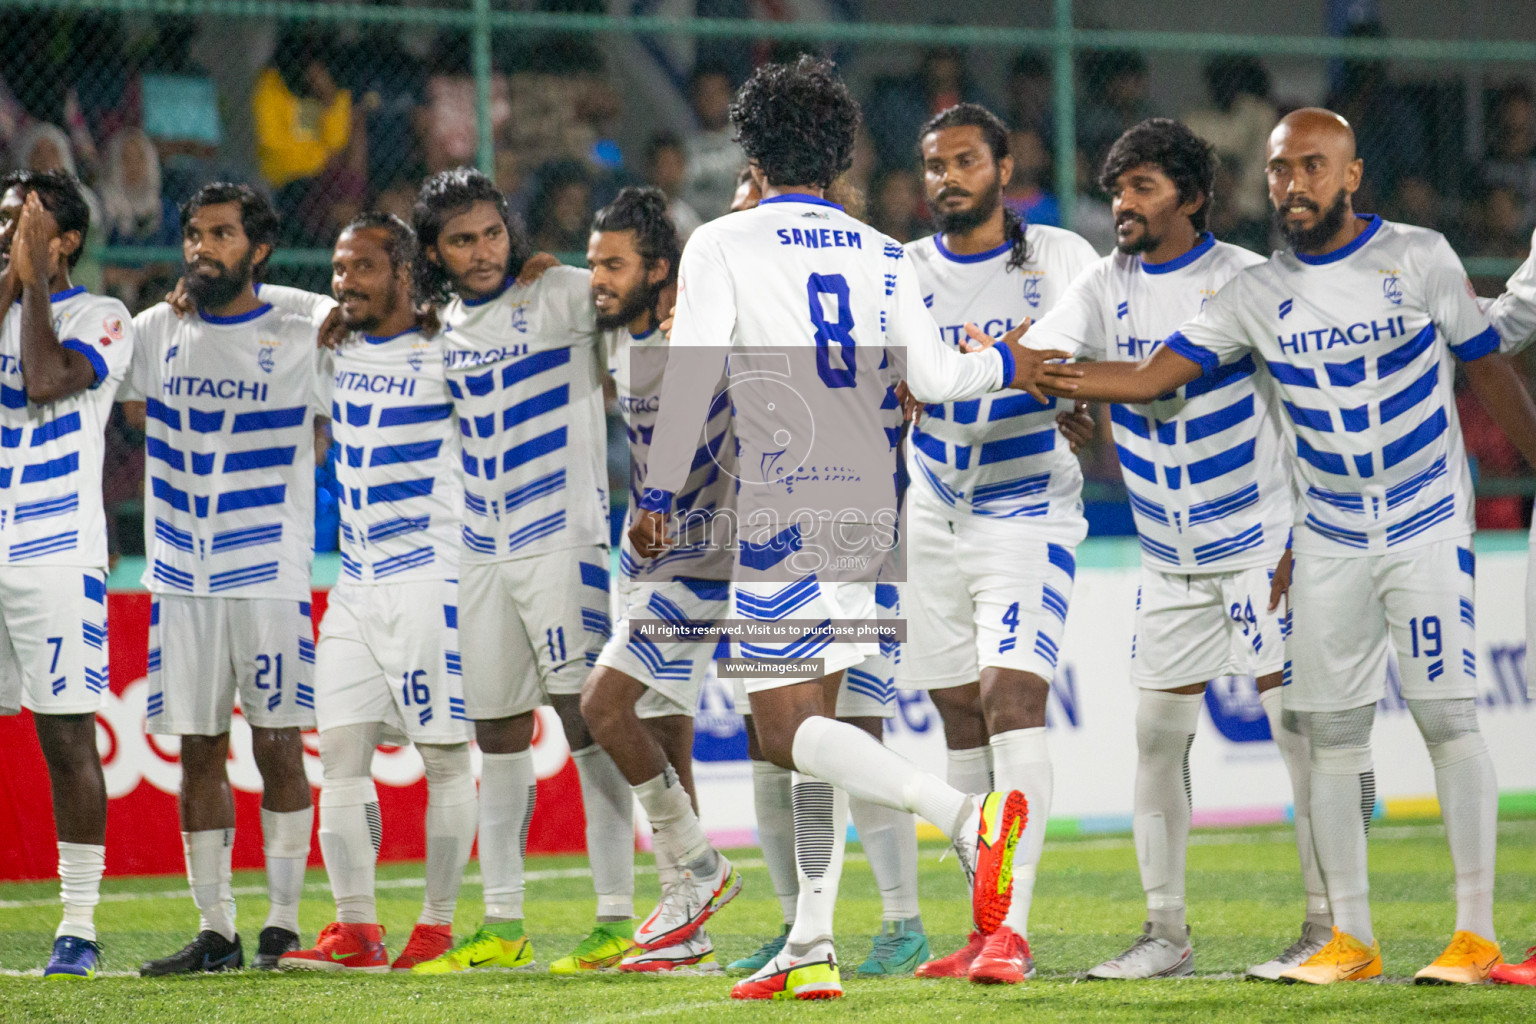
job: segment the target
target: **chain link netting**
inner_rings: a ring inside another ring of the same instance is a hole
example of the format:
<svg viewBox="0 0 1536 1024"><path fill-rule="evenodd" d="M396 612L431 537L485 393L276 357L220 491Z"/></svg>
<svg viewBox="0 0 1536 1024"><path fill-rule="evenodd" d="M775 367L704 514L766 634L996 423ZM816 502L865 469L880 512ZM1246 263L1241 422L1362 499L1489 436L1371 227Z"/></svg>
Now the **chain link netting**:
<svg viewBox="0 0 1536 1024"><path fill-rule="evenodd" d="M681 232L726 212L743 161L724 121L732 92L755 63L813 49L837 58L863 104L865 118L854 166L841 186L875 226L902 241L931 232L915 150L917 127L933 113L959 100L982 101L1008 122L1015 169L1003 199L1035 223L1070 224L1103 253L1113 245L1112 217L1096 179L1105 151L1121 132L1149 115L1179 116L1215 146L1220 163L1210 225L1217 237L1264 252L1274 247L1264 175L1264 141L1279 115L1303 105L1328 105L1354 123L1366 171L1356 208L1444 231L1490 295L1528 248L1536 217L1536 63L1180 52L1164 47L1076 50L1071 107L1058 104L1052 41L1039 25L1039 49L752 40L713 35L493 30L488 104L496 181L514 200L538 248L580 260L593 211L625 184L649 181L667 191ZM406 216L423 176L479 157L480 108L467 1L357 5L320 20L280 20L214 0L155 14L170 5L8 5L0 10L0 161L5 168L72 169L91 190L93 234L76 282L118 296L135 312L159 300L180 274L178 205L208 180L246 180L270 192L282 218L281 246L268 278L327 291L329 250L340 226L365 208ZM1482 525L1517 528L1529 515L1522 461L1473 399L1460 406L1468 444L1478 466ZM142 442L117 418L109 438L105 485L116 552L141 552ZM1114 445L1102 441L1084 452L1090 501L1122 502ZM1075 196L1060 196L1058 125L1066 108L1075 131ZM761 16L750 0L700 0L696 13L731 18ZM604 15L616 7L601 0L546 0L537 10ZM896 21L909 12L894 0L863 4L865 18ZM1383 27L1369 20L1334 27L1334 34L1380 41ZM381 18L380 7L409 8L411 20ZM623 13L649 13L653 5L635 3ZM1011 15L986 7L1001 25Z"/></svg>

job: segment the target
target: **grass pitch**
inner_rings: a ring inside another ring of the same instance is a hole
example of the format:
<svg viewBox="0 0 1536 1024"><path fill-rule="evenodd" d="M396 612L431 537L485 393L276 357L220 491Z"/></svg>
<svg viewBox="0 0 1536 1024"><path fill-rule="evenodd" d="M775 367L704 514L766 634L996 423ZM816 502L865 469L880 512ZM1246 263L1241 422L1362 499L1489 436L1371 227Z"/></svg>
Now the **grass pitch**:
<svg viewBox="0 0 1536 1024"><path fill-rule="evenodd" d="M879 893L856 845L850 845L837 922L846 998L834 1003L735 1003L728 998L729 979L601 976L557 980L540 971L446 977L233 974L156 980L134 977L140 961L172 952L192 937L197 919L181 877L109 879L97 918L107 961L95 982L43 982L39 976L59 914L55 883L0 885L0 1021L61 1022L391 1022L555 1021L559 1022L835 1019L842 1021L998 1020L1154 1022L1437 1020L1520 1021L1536 1019L1536 990L1509 987L1425 988L1404 983L1448 942L1454 919L1450 857L1439 825L1380 825L1370 837L1373 905L1388 981L1313 989L1240 981L1241 971L1287 946L1300 929L1302 901L1292 835L1285 829L1198 831L1189 854L1189 912L1199 978L1175 982L1083 983L1082 972L1127 945L1143 919L1142 895L1129 835L1048 842L1033 904L1031 937L1040 978L1009 989L910 979L860 982L852 976L880 922ZM592 925L593 899L583 858L532 858L527 900L529 932L542 965L570 950ZM1501 824L1496 919L1507 957L1516 959L1536 937L1536 819L1517 819ZM722 964L748 953L780 927L778 906L756 850L732 853L744 869L745 890L708 928ZM957 865L938 861L939 847L924 846L919 883L926 926L937 956L954 950L968 929L968 905ZM420 908L420 864L381 867L379 908L393 954L402 945ZM266 909L260 872L238 873L239 916L249 958ZM311 870L300 917L307 941L333 916L323 872ZM463 934L480 919L479 886L464 885L456 930ZM638 900L643 914L657 893L649 858L641 856Z"/></svg>

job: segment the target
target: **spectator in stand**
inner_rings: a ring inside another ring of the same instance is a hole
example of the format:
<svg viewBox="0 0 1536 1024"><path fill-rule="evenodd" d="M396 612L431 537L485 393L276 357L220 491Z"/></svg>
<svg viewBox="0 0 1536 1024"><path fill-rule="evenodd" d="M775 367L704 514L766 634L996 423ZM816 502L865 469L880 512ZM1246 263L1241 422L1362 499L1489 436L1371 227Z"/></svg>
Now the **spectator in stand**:
<svg viewBox="0 0 1536 1024"><path fill-rule="evenodd" d="M963 52L953 47L937 47L924 51L917 73L876 80L864 108L865 122L873 138L879 168L910 167L912 162L912 135L915 125L921 125L933 115L963 101L991 105L970 77Z"/></svg>
<svg viewBox="0 0 1536 1024"><path fill-rule="evenodd" d="M1394 221L1432 229L1452 237L1456 234L1449 222L1444 199L1423 174L1407 174L1400 179L1395 190L1383 205L1380 212L1383 217ZM1460 249L1453 238L1453 248Z"/></svg>
<svg viewBox="0 0 1536 1024"><path fill-rule="evenodd" d="M1149 76L1145 59L1136 51L1092 51L1082 54L1079 65L1085 96L1078 113L1078 142L1080 151L1085 154L1091 167L1100 167L1110 147L1126 130L1157 113L1149 101Z"/></svg>
<svg viewBox="0 0 1536 1024"><path fill-rule="evenodd" d="M1378 210L1385 198L1392 195L1403 175L1420 172L1428 165L1429 153L1425 124L1418 107L1404 91L1390 82L1386 62L1376 60L1344 61L1335 94L1329 97L1325 106L1346 118L1354 129L1357 155L1364 163L1361 188L1354 200L1355 210ZM1352 38L1383 38L1386 32L1377 21L1353 25L1346 34Z"/></svg>
<svg viewBox="0 0 1536 1024"><path fill-rule="evenodd" d="M366 145L364 132L354 130L352 93L339 87L329 63L329 50L308 30L289 29L280 34L271 65L259 74L252 99L257 146L263 176L274 189L274 200L284 227L284 243L302 245L326 244L335 236L332 228L346 222L360 208L366 177Z"/></svg>
<svg viewBox="0 0 1536 1024"><path fill-rule="evenodd" d="M869 221L873 227L901 243L909 242L929 232L921 183L915 172L905 167L894 167L877 172L871 182L868 203Z"/></svg>
<svg viewBox="0 0 1536 1024"><path fill-rule="evenodd" d="M746 161L728 123L729 108L734 92L731 78L725 66L702 64L695 68L690 84L689 94L696 125L685 141L688 176L683 198L705 221L728 213L735 188L736 173Z"/></svg>
<svg viewBox="0 0 1536 1024"><path fill-rule="evenodd" d="M397 26L377 26L364 33L347 63L357 99L353 115L361 117L366 140L367 180L380 186L405 173L419 180L425 176L422 138L426 133L427 70L424 64L402 46Z"/></svg>
<svg viewBox="0 0 1536 1024"><path fill-rule="evenodd" d="M1016 131L1033 131L1048 150L1054 142L1054 87L1052 62L1039 53L1027 52L1017 58L1011 68L1007 83L1007 114L1010 126Z"/></svg>
<svg viewBox="0 0 1536 1024"><path fill-rule="evenodd" d="M1479 228L1474 234L1474 255L1514 259L1522 259L1530 252L1530 235L1524 223L1524 212L1521 197L1510 187L1498 185L1483 189L1478 205L1479 215Z"/></svg>
<svg viewBox="0 0 1536 1024"><path fill-rule="evenodd" d="M1187 113L1184 120L1194 132L1209 143L1231 176L1232 190L1221 195L1221 203L1227 207L1230 219L1241 225L1257 224L1261 234L1270 219L1266 173L1268 137L1278 118L1278 110L1270 98L1271 85L1268 71L1258 59L1248 56L1222 56L1209 59L1204 66L1204 78L1211 106Z"/></svg>
<svg viewBox="0 0 1536 1024"><path fill-rule="evenodd" d="M220 179L241 180L245 175L235 168L221 169L218 163L223 136L218 90L208 70L192 58L191 50L199 28L191 18L157 18L155 40L143 61L140 79L144 129L155 144L161 160L163 176L162 189L166 196L178 204L207 182Z"/></svg>
<svg viewBox="0 0 1536 1024"><path fill-rule="evenodd" d="M1041 135L1035 129L1013 130L1009 135L1009 152L1014 162L1012 177L1004 190L1003 199L1007 207L1018 213L1026 222L1055 226L1060 226L1060 207L1055 195L1049 188L1052 163Z"/></svg>
<svg viewBox="0 0 1536 1024"><path fill-rule="evenodd" d="M1522 222L1527 230L1536 226L1536 100L1529 85L1522 81L1514 81L1497 91L1492 101L1487 134L1487 154L1480 169L1480 183L1489 188L1499 187L1509 190L1520 202Z"/></svg>
<svg viewBox="0 0 1536 1024"><path fill-rule="evenodd" d="M681 196L686 185L688 168L685 148L681 139L672 133L658 133L648 141L646 153L646 183L661 190L668 198L668 215L676 229L680 240L684 243L702 221L698 213Z"/></svg>
<svg viewBox="0 0 1536 1024"><path fill-rule="evenodd" d="M540 181L531 201L529 212L529 232L535 250L558 254L584 252L587 244L594 207L592 186L587 169L580 161L560 160L548 164L540 172Z"/></svg>
<svg viewBox="0 0 1536 1024"><path fill-rule="evenodd" d="M107 145L106 171L101 189L103 219L100 228L102 237L110 245L180 246L179 216L176 206L163 196L161 189L161 168L154 144L142 129L129 126L115 134Z"/></svg>
<svg viewBox="0 0 1536 1024"><path fill-rule="evenodd" d="M476 163L478 144L478 123L476 111L476 85L468 70L466 56L470 49L467 33L443 32L436 38L429 64L431 71L427 85L427 130L424 141L428 174ZM506 76L497 72L492 77L491 117L493 133L499 138L504 131L511 115Z"/></svg>

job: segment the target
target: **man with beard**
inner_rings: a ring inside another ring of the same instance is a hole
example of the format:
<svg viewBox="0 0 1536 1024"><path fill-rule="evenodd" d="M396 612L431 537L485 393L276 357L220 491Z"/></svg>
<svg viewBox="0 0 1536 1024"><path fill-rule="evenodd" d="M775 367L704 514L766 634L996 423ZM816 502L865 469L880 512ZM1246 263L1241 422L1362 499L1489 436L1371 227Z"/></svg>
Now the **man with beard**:
<svg viewBox="0 0 1536 1024"><path fill-rule="evenodd" d="M837 644L825 628L834 620L874 621L877 574L887 563L895 525L895 483L887 431L892 375L905 375L915 395L933 402L978 397L1011 383L1019 373L1009 360L1043 361L1051 356L1010 345L991 363L973 363L940 342L901 246L848 216L824 194L851 160L860 111L830 62L803 55L796 63L762 65L738 94L729 112L763 197L756 208L705 224L690 239L679 274L679 301L662 396L638 512L628 534L638 556L657 559L672 546L671 512L689 476L712 401L709 385L729 366L743 378L730 384L737 450L743 473L737 497L741 532L731 573L732 614L771 634L771 642L740 641L741 660L762 750L776 765L793 770L797 825L806 831L797 919L781 953L731 990L733 999L836 998L843 994L831 936L850 796L920 814L951 839L968 879L977 927L990 932L1008 911L1015 849L1027 814L1021 792L966 795L914 766L860 729L831 717L843 673L879 649L872 635ZM646 807L657 836L689 870L669 913L679 933L703 926L729 880L685 798ZM811 452L808 428L836 436L835 446Z"/></svg>
<svg viewBox="0 0 1536 1024"><path fill-rule="evenodd" d="M279 223L269 202L249 186L216 182L200 189L181 210L186 287L197 313L183 317L164 302L135 317L138 345L121 399L146 403L133 417L146 417L146 586L154 596L150 625L147 728L153 734L181 736L180 808L190 887L200 916L200 933L181 951L143 965L143 975L222 971L244 964L230 884L235 811L226 771L232 708L237 691L263 784L262 827L271 907L253 966L273 970L281 954L299 948L297 910L310 844L313 814L299 733L314 724L314 646L310 610L315 465L329 410L329 357L315 346L319 319L277 309L258 298L254 285L271 254Z"/></svg>
<svg viewBox="0 0 1536 1024"><path fill-rule="evenodd" d="M1072 589L1075 547L1085 535L1079 462L1057 430L1058 404L1018 393L918 409L907 452L910 485L904 522L908 575L902 596L908 632L898 678L904 686L927 690L944 719L950 784L967 793L1022 790L1031 810L1016 860L1014 897L1006 922L988 937L974 931L964 949L918 968L921 977L968 977L974 982L1017 983L1033 974L1026 924L1051 801L1052 771L1045 737L1046 707ZM1062 229L1026 224L1000 201L1012 171L1005 125L984 107L966 102L940 112L919 134L927 198L941 232L906 245L925 301L946 342L959 346L968 322L1007 328L1052 309L1075 277L1097 257L1086 241Z"/></svg>
<svg viewBox="0 0 1536 1024"><path fill-rule="evenodd" d="M82 256L90 213L78 180L64 173L17 171L0 180L0 255L6 260L0 290L0 420L6 442L0 450L0 480L7 485L0 570L0 715L30 710L51 781L63 915L44 976L93 978L101 956L93 918L104 868L107 794L97 747L96 717L108 679L105 576L108 558L102 497L103 431L113 399L131 358L133 339L126 309L115 299L92 295L70 283L70 271Z"/></svg>
<svg viewBox="0 0 1536 1024"><path fill-rule="evenodd" d="M441 304L448 385L460 424L465 493L459 602L466 710L484 755L480 791L479 849L485 901L485 924L465 943L414 970L427 974L533 964L533 950L523 931L524 854L536 788L531 746L537 707L554 704L578 768L586 817L587 848L598 902L596 927L575 953L552 964L554 972L577 971L577 962L605 960L628 951L633 943L633 806L628 784L606 752L593 741L580 714L580 687L608 635L608 515L601 371L588 271L555 265L527 285L515 280L531 255L526 239L492 180L477 171L462 168L439 173L423 183L413 215L422 255L416 264L418 298Z"/></svg>
<svg viewBox="0 0 1536 1024"><path fill-rule="evenodd" d="M1132 681L1138 688L1137 747L1133 832L1149 912L1144 932L1128 950L1088 972L1090 978L1172 977L1192 974L1194 965L1185 918L1185 858L1190 820L1188 757L1208 681L1225 675L1251 676L1293 785L1297 842L1308 908L1301 938L1279 956L1247 972L1269 981L1315 954L1331 937L1331 914L1313 846L1308 811L1307 740L1283 724L1281 710L1286 624L1280 601L1290 567L1280 566L1293 516L1278 415L1267 370L1247 355L1148 405L1115 405L1110 416L1143 551L1132 655ZM1209 145L1178 121L1151 118L1128 131L1110 148L1099 182L1113 202L1119 252L1097 262L1076 280L1053 310L1029 328L1029 344L1071 351L1085 359L1138 361L1151 353L1240 271L1264 261L1249 251L1217 241L1206 230L1216 164Z"/></svg>
<svg viewBox="0 0 1536 1024"><path fill-rule="evenodd" d="M705 673L714 654L717 639L708 625L728 616L729 537L715 536L716 516L730 509L734 479L720 464L730 465L729 415L723 395L714 402L681 503L690 530L669 557L644 564L625 540L621 548L617 626L584 684L581 711L594 738L607 750L644 806L685 798L697 814L697 799L692 780L692 723ZM629 441L632 489L629 516L635 515L658 409L668 347L658 324L675 303L680 245L662 193L657 189L628 187L595 216L588 251L597 328L609 332L609 367ZM711 942L703 928L679 939L655 929L649 917L634 936L641 948L622 959L621 971L718 971ZM654 847L664 901L684 868L673 860L666 844ZM676 637L649 637L634 628L636 620L663 621L687 631ZM721 905L736 893L722 893Z"/></svg>
<svg viewBox="0 0 1536 1024"><path fill-rule="evenodd" d="M452 945L453 911L476 831L476 789L470 766L457 625L460 509L459 440L435 322L424 323L411 300L416 239L410 227L391 214L366 213L344 228L333 251L333 290L348 338L334 350L333 436L344 456L336 463L341 492L341 578L331 592L317 647L315 708L322 768L318 837L338 912L312 949L285 953L279 964L284 970L403 971L444 954ZM374 873L381 823L370 763L381 738L397 742L402 736L414 744L424 763L427 782L425 896L422 913L402 953L390 963L374 899Z"/></svg>
<svg viewBox="0 0 1536 1024"><path fill-rule="evenodd" d="M1352 213L1362 171L1350 125L1331 111L1307 107L1284 117L1270 137L1267 172L1277 223L1291 247L1238 274L1188 323L1142 360L1031 366L1023 376L1062 396L1146 404L1252 353L1267 363L1288 421L1293 486L1298 495L1285 708L1310 742L1312 833L1335 924L1329 944L1280 978L1318 984L1380 976L1381 958L1369 910L1366 841L1375 790L1369 743L1376 701L1382 697L1389 649L1396 650L1402 693L1428 747L1456 874L1456 924L1452 942L1417 978L1425 983L1482 982L1500 958L1492 921L1497 787L1476 712L1472 489L1452 393L1452 353L1482 402L1529 462L1536 459L1536 415L1453 251L1438 233Z"/></svg>

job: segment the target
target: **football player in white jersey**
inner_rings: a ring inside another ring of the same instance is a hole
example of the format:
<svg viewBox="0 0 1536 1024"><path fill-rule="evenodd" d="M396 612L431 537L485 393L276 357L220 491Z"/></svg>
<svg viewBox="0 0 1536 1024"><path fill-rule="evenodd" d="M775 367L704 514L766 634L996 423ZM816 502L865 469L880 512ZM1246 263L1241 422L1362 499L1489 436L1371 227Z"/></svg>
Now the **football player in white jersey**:
<svg viewBox="0 0 1536 1024"><path fill-rule="evenodd" d="M1389 649L1396 652L1402 692L1428 746L1456 873L1457 913L1453 941L1417 978L1425 982L1481 982L1500 958L1492 921L1497 790L1490 756L1477 724L1472 489L1451 392L1451 355L1458 357L1473 389L1528 461L1536 462L1536 423L1528 401L1510 401L1522 388L1454 253L1436 232L1353 214L1351 199L1363 171L1348 123L1330 111L1306 107L1283 118L1270 137L1267 171L1278 224L1291 246L1234 277L1195 317L1144 360L1044 366L1029 372L1062 395L1145 404L1251 353L1266 362L1284 410L1296 509L1288 662L1291 679L1281 701L1311 742L1311 827L1334 919L1333 938L1321 951L1280 978L1313 984L1378 977L1382 964L1369 913L1366 841L1375 787L1369 748L1375 704L1382 697Z"/></svg>
<svg viewBox="0 0 1536 1024"><path fill-rule="evenodd" d="M1507 282L1504 292L1488 308L1490 318L1501 339L1501 351L1511 354L1523 352L1536 340L1536 234L1533 234L1532 252ZM1527 651L1536 650L1536 542L1529 546L1525 599ZM1512 984L1536 985L1536 946L1527 951L1527 960L1519 964L1496 965L1490 974L1495 981ZM1526 661L1526 685L1528 694L1536 691L1536 660L1528 655ZM1533 540L1536 540L1536 520L1533 520Z"/></svg>
<svg viewBox="0 0 1536 1024"><path fill-rule="evenodd" d="M6 494L0 520L0 715L30 710L51 780L63 915L44 974L49 977L93 978L101 955L93 918L104 868L107 795L97 744L96 715L108 682L105 581L107 548L101 484L105 422L131 356L133 336L126 309L115 299L92 295L70 283L70 272L83 251L91 216L79 182L65 173L17 171L0 179L0 255L5 261L0 293L0 476Z"/></svg>
<svg viewBox="0 0 1536 1024"><path fill-rule="evenodd" d="M658 799L649 790L681 788L697 813L697 798L692 779L692 719L717 640L707 627L728 615L729 558L723 547L707 544L712 517L730 509L734 478L720 466L729 463L729 417L722 398L713 407L685 493L686 512L698 514L693 545L685 542L667 563L642 565L625 539L621 545L616 627L583 686L582 713L594 738L607 750L638 795L648 802ZM628 438L632 486L630 516L635 512L659 404L667 346L659 322L672 309L681 247L661 191L629 186L595 216L587 254L597 326L608 333L608 365ZM623 971L718 971L711 942L703 928L678 941L652 925L655 913L643 921L633 937L640 947L625 954L615 946L588 967L618 964ZM699 631L672 639L648 637L632 628L637 620L665 621ZM654 848L663 895L674 887L680 870L662 844Z"/></svg>
<svg viewBox="0 0 1536 1024"><path fill-rule="evenodd" d="M586 817L587 845L598 902L597 922L586 948L629 940L633 931L633 806L628 784L607 753L591 739L580 713L580 687L608 635L608 503L600 351L586 270L555 265L526 286L515 280L531 252L503 197L486 175L463 168L437 174L423 183L413 215L422 255L416 265L419 298L441 304L448 384L460 425L464 490L459 606L466 710L484 755L480 791L479 851L486 909L484 927L457 948L416 969L428 973L484 967L522 967L533 963L533 950L523 931L524 853L536 788L531 748L536 708L555 705L579 771Z"/></svg>
<svg viewBox="0 0 1536 1024"><path fill-rule="evenodd" d="M337 907L337 920L322 931L314 948L283 954L280 968L366 972L401 971L434 959L452 947L452 917L476 830L476 787L471 771L460 671L457 584L460 510L459 441L435 321L423 322L412 299L416 238L411 228L391 214L366 213L344 228L333 251L333 288L349 338L334 351L332 428L341 494L342 574L330 595L316 651L315 707L322 772L318 838ZM421 915L401 954L390 963L373 895L375 863L382 827L370 763L380 739L403 736L414 744L424 763L428 789L426 816L426 894ZM263 288L262 295L272 301L288 289Z"/></svg>
<svg viewBox="0 0 1536 1024"><path fill-rule="evenodd" d="M811 794L796 822L817 835L816 850L803 845L798 916L782 952L731 992L735 998L829 998L843 992L830 936L850 795L917 813L938 825L955 844L973 885L973 916L985 932L1001 924L1012 891L1008 879L1025 814L1022 793L969 796L915 767L858 728L830 717L842 673L879 649L873 642L833 643L816 623L875 620L875 576L895 531L895 482L883 409L892 372L904 375L916 397L934 401L979 397L1015 379L1013 360L1044 357L1013 347L989 364L972 363L940 342L900 246L849 217L823 193L851 159L859 109L829 62L803 56L796 64L766 64L740 89L730 115L764 197L755 209L718 219L695 231L683 256L674 333L641 506L629 534L639 556L653 558L666 551L675 496L685 484L712 398L705 381L717 380L730 354L732 399L741 465L753 468L738 491L738 515L744 525L732 581L733 616L768 623L790 621L807 626L768 627L775 642L740 642L741 654L763 667L746 681L762 751L775 763L830 785ZM691 872L695 928L708 917L728 873L684 799L650 814L659 842L669 842ZM808 462L809 428L837 436L837 462ZM825 520L838 523L831 542L811 527ZM831 558L862 542L863 557Z"/></svg>
<svg viewBox="0 0 1536 1024"><path fill-rule="evenodd" d="M1285 552L1293 512L1278 415L1266 369L1249 355L1149 405L1116 405L1110 416L1143 553L1132 655L1132 683L1138 687L1137 737L1138 751L1133 827L1150 920L1129 950L1088 972L1091 978L1171 977L1194 973L1185 917L1184 883L1190 812L1188 756L1208 681L1226 675L1254 675L1263 709L1293 784L1297 842L1308 900L1302 937L1282 954L1248 973L1271 980L1315 954L1331 937L1331 916L1310 833L1306 740L1281 721L1285 621L1274 572ZM1247 250L1216 241L1206 230L1216 162L1208 144L1180 122L1158 118L1136 125L1113 144L1099 180L1112 199L1119 251L1095 263L1027 334L1029 344L1072 351L1086 359L1140 361L1193 316L1229 279L1264 259Z"/></svg>
<svg viewBox="0 0 1536 1024"><path fill-rule="evenodd" d="M323 449L328 399L328 355L317 351L318 319L271 307L252 287L273 249L278 219L268 200L249 186L219 183L202 187L181 210L186 288L198 310L185 317L164 302L134 318L139 342L121 400L146 403L133 417L146 417L146 586L154 596L150 627L148 731L181 736L181 815L190 886L200 917L200 932L183 950L143 966L146 975L226 970L243 965L230 884L235 811L226 771L231 715L237 694L263 781L262 829L271 904L253 966L272 970L282 953L299 948L297 912L313 821L310 787L304 773L300 729L313 726L313 632L310 605L316 448Z"/></svg>
<svg viewBox="0 0 1536 1024"><path fill-rule="evenodd" d="M1050 806L1053 779L1046 739L1046 708L1072 590L1076 545L1086 536L1080 464L1057 428L1058 400L1009 393L916 409L906 454L910 483L903 525L908 574L902 595L908 634L900 674L902 685L929 691L944 720L950 785L969 793L1019 789L1031 810L1016 862L1014 897L1005 923L987 937L975 931L962 949L918 968L921 977L966 977L978 983L1018 983L1034 971L1027 935L1028 914ZM918 133L926 196L940 232L905 246L926 304L947 343L959 347L967 322L1003 329L1048 311L1097 254L1083 238L1059 228L1027 224L1000 200L1013 170L1004 123L980 105L963 102L932 117Z"/></svg>

